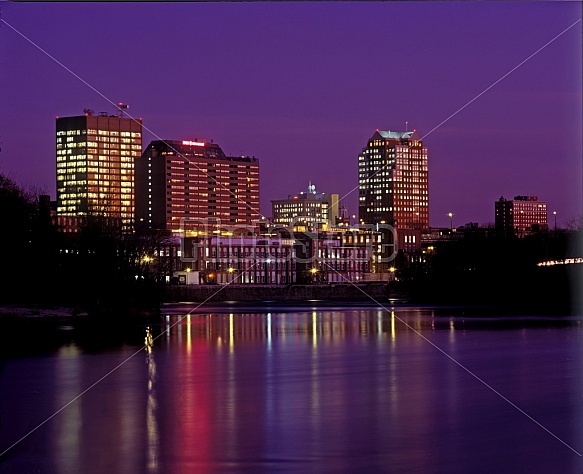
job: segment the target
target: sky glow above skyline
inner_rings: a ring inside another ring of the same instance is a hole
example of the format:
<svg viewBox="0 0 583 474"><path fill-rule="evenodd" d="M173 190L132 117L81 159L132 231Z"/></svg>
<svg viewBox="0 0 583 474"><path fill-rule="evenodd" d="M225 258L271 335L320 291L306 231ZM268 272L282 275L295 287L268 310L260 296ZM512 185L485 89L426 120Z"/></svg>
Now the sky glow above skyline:
<svg viewBox="0 0 583 474"><path fill-rule="evenodd" d="M261 213L271 216L270 200L305 191L310 180L319 192L340 193L351 214L357 214L357 156L376 130L416 129L429 150L430 225L449 227L452 211L454 224L494 222L494 200L532 193L548 203L550 222L556 209L560 226L582 214L582 157L581 4L576 2L334 3L188 3L160 4L3 3L0 37L0 170L22 184L41 186L55 198L55 116L81 115L84 108L115 113L114 105L121 101L130 105L129 114L144 119L144 147L157 138L176 140L215 140L227 154L257 156L261 164ZM55 58L43 54L32 42Z"/></svg>

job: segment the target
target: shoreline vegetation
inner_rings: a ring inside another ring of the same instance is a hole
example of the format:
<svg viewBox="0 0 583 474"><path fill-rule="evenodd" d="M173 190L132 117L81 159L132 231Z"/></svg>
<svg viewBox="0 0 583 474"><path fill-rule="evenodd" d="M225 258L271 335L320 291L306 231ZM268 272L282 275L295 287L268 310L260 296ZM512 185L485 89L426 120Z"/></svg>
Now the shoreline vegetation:
<svg viewBox="0 0 583 474"><path fill-rule="evenodd" d="M107 322L123 322L141 321L159 316L163 307L180 304L241 303L292 305L310 302L323 304L334 303L398 305L433 307L491 308L511 314L542 314L562 316L568 315L581 316L583 308L578 289L583 281L583 268L571 268L538 269L530 275L512 283L503 278L486 281L472 276L443 280L432 278L421 278L414 281L377 282L317 284L267 285L232 284L224 285L167 285L157 288L150 288L147 295L142 290L138 293L146 296L142 301L135 293L130 300L122 301L118 299L81 305L38 300L0 304L0 322L5 323L15 319L32 321L49 320L61 323L80 321Z"/></svg>

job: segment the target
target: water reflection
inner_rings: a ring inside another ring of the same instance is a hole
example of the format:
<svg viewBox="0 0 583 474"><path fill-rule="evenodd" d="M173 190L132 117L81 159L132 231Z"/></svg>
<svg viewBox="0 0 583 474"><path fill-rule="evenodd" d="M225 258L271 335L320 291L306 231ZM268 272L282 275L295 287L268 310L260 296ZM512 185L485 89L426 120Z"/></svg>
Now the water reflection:
<svg viewBox="0 0 583 474"><path fill-rule="evenodd" d="M67 409L63 411L56 429L53 451L56 455L55 462L61 472L78 472L80 467L78 435L81 427L80 404L74 404ZM81 366L79 358L79 349L71 344L59 348L55 366L55 380L60 389L55 396L53 408L56 411L74 399L82 390L80 383L80 374Z"/></svg>
<svg viewBox="0 0 583 474"><path fill-rule="evenodd" d="M205 472L388 472L570 472L583 469L582 460L434 349L417 331L479 375L569 443L582 448L581 325L524 322L517 327L444 316L426 308L308 309L289 311L235 311L229 307L199 314L167 314L158 325L141 326L145 351L127 360L139 347L128 345L88 353L72 342L51 355L6 360L0 373L0 449L8 445L118 365L119 369L11 451L0 463L0 469L18 471L25 461L41 472L176 473Z"/></svg>
<svg viewBox="0 0 583 474"><path fill-rule="evenodd" d="M152 334L151 327L147 327L146 330L145 342L146 362L148 368L147 393L147 408L146 423L148 443L147 454L147 464L148 472L154 473L158 472L159 435L156 410L157 410L157 405L155 389L156 375L156 364L153 353L154 341ZM187 352L190 352L190 342L187 345Z"/></svg>
<svg viewBox="0 0 583 474"><path fill-rule="evenodd" d="M162 329L169 344L183 346L190 350L193 339L205 338L212 344L218 346L227 343L231 353L237 344L265 341L267 350L272 350L274 342L284 342L290 334L296 342L311 340L311 345L343 343L345 338L357 336L367 338L375 335L380 342L387 337L396 342L397 333L410 333L414 335L416 331L437 330L432 310L412 310L407 312L405 325L395 313L394 308L389 311L382 310L368 311L315 311L277 314L277 322L274 324L272 312L234 314L213 313L178 315L166 315ZM453 322L441 322L439 326L454 329Z"/></svg>

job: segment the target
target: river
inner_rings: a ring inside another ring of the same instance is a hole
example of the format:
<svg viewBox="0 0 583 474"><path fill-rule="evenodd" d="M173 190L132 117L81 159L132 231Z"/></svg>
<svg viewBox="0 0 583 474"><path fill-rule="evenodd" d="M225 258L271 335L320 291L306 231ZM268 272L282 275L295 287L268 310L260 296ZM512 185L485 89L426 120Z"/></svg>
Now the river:
<svg viewBox="0 0 583 474"><path fill-rule="evenodd" d="M466 308L423 308L400 305L377 307L372 305L307 303L290 306L274 304L216 304L196 309L186 305L165 307L161 322L120 327L111 323L97 331L79 330L66 325L58 328L61 342L48 348L26 347L4 355L0 365L0 473L193 473L197 472L430 473L583 473L583 392L582 323L579 317L511 316Z"/></svg>

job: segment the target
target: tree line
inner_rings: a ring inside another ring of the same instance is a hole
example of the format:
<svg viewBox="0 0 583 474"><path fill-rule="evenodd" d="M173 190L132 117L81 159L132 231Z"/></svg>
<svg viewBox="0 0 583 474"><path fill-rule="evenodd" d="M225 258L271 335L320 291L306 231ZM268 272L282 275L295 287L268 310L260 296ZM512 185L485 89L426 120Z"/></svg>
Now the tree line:
<svg viewBox="0 0 583 474"><path fill-rule="evenodd" d="M573 312L575 306L581 306L580 290L583 279L583 265L574 264L568 265L539 266L540 262L561 261L570 258L583 257L583 227L580 222L567 229L535 232L523 237L496 232L492 229L479 229L465 233L459 239L436 242L433 251L427 254L423 262L397 262L398 275L408 286L413 301L420 303L452 305L477 305L487 307L497 306L510 309L514 312L563 313Z"/></svg>
<svg viewBox="0 0 583 474"><path fill-rule="evenodd" d="M154 312L159 306L163 291L164 259L154 267L151 257L164 246L164 237L156 234L122 233L120 224L97 214L88 216L80 223L78 232L64 233L59 231L51 216L48 196L42 196L36 191L27 191L7 176L0 174L0 214L4 222L0 233L0 304L50 304L76 307L78 311L105 314L136 312Z"/></svg>

